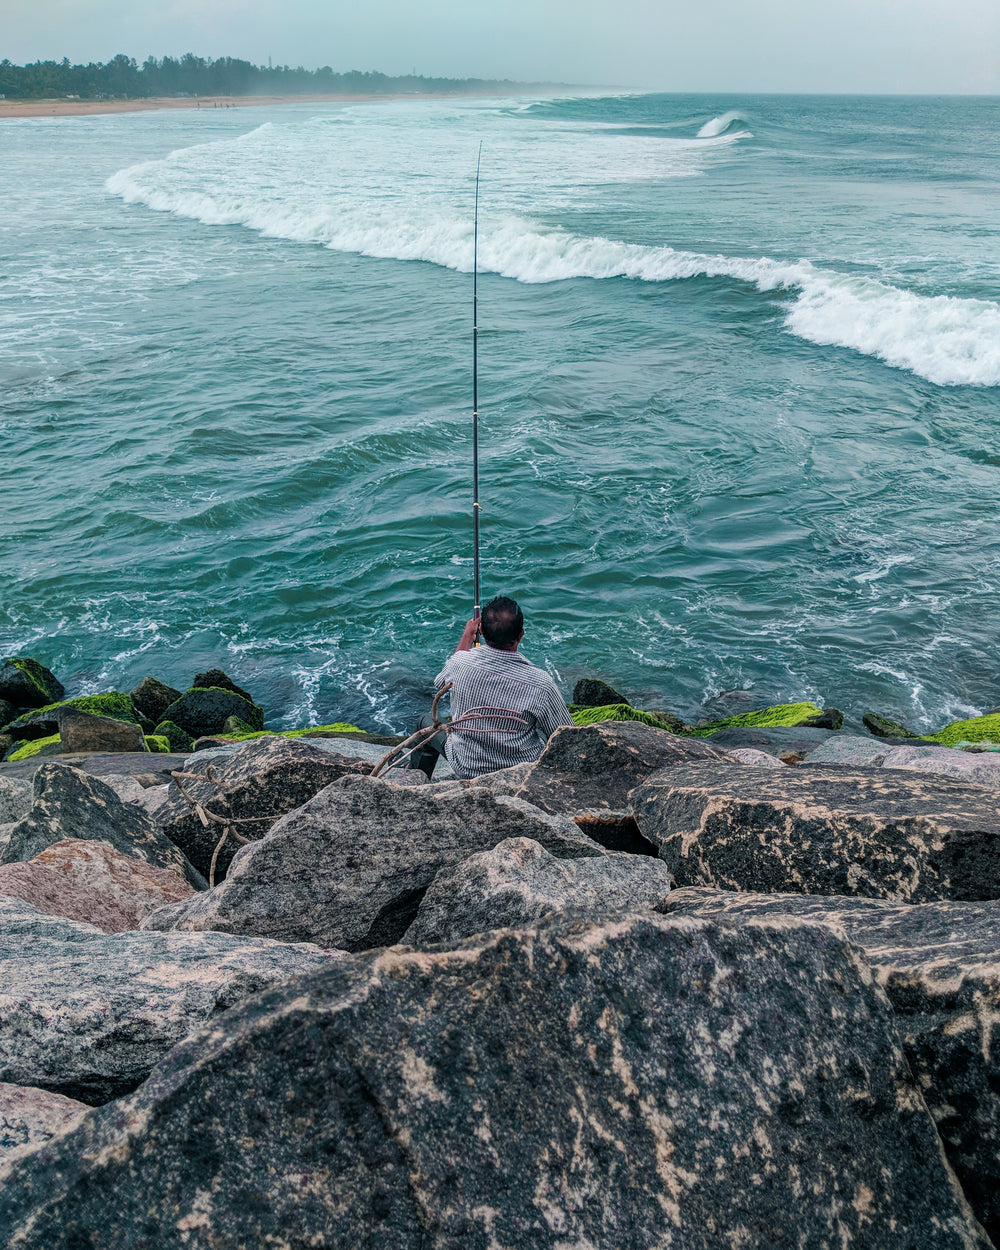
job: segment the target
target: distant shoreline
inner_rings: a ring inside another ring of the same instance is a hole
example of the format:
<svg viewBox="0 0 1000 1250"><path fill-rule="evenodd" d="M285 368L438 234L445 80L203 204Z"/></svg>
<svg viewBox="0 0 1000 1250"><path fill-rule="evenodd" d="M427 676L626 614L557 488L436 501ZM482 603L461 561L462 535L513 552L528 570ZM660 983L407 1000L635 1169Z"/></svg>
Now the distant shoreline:
<svg viewBox="0 0 1000 1250"><path fill-rule="evenodd" d="M318 94L176 97L156 97L129 99L99 100L68 99L64 98L20 100L0 100L0 120L13 118L81 116L176 109L217 111L221 109L307 103L354 103L393 99L445 99L444 93L387 92L367 94ZM529 88L508 92L448 93L447 98L465 98L472 95L521 94Z"/></svg>

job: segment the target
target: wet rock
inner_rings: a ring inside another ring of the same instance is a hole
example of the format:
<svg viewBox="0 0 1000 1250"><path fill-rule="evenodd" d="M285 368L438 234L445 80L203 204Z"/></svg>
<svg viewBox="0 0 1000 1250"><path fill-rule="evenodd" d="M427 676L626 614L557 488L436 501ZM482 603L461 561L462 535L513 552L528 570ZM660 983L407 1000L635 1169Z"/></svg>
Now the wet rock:
<svg viewBox="0 0 1000 1250"><path fill-rule="evenodd" d="M665 708L647 708L647 712L659 721L671 732L677 734L683 734L689 732L692 727L680 717Z"/></svg>
<svg viewBox="0 0 1000 1250"><path fill-rule="evenodd" d="M906 1055L942 1139L948 1157L977 1216L994 1242L1000 1244L1000 1057L993 1041L1000 1010L999 903L941 903L910 905L859 899L775 896L686 889L673 892L661 907L668 914L744 925L754 921L774 922L784 917L839 926L864 953L895 1009Z"/></svg>
<svg viewBox="0 0 1000 1250"><path fill-rule="evenodd" d="M416 915L419 903L438 870L511 837L530 837L560 857L599 855L602 850L567 820L549 816L514 798L495 797L478 788L437 796L428 785L405 789L371 777L345 777L276 823L265 839L239 849L225 881L203 897L158 910L143 921L143 928L196 930L213 929L356 950L398 942Z"/></svg>
<svg viewBox="0 0 1000 1250"><path fill-rule="evenodd" d="M0 733L0 761L5 760L8 754L16 745L16 741L13 736L5 733Z"/></svg>
<svg viewBox="0 0 1000 1250"><path fill-rule="evenodd" d="M725 756L707 743L681 738L666 731L636 722L607 722L581 727L563 727L556 730L516 795L550 813L605 813L627 811L629 791L650 775L663 769L690 760L725 760Z"/></svg>
<svg viewBox="0 0 1000 1250"><path fill-rule="evenodd" d="M14 825L7 845L0 853L0 864L30 860L47 847L68 838L107 842L126 855L136 855L155 867L169 869L198 889L205 889L206 882L173 843L161 833L151 817L137 807L123 802L111 788L98 779L61 763L47 762L39 766L33 778L33 803L30 811Z"/></svg>
<svg viewBox="0 0 1000 1250"><path fill-rule="evenodd" d="M222 669L211 669L203 672L196 673L191 683L191 687L203 689L213 688L227 690L241 697L253 705L255 701L251 694L234 683Z"/></svg>
<svg viewBox="0 0 1000 1250"><path fill-rule="evenodd" d="M37 1146L78 1123L81 1117L91 1109L87 1104L41 1089L4 1083L0 1083L0 1164L26 1152L24 1148Z"/></svg>
<svg viewBox="0 0 1000 1250"><path fill-rule="evenodd" d="M0 697L18 708L29 707L42 707L63 698L66 690L49 669L29 657L19 656L6 658L0 665Z"/></svg>
<svg viewBox="0 0 1000 1250"><path fill-rule="evenodd" d="M128 932L107 935L94 926L47 915L20 900L0 895L0 971L4 1008L0 1015L0 1080L45 1088L95 1104L133 1090L170 1048L211 1017L289 978L327 966L336 955L316 949L218 934Z"/></svg>
<svg viewBox="0 0 1000 1250"><path fill-rule="evenodd" d="M128 695L116 690L96 695L81 696L45 706L23 714L4 728L18 741L27 742L59 733L60 720L66 712L73 709L138 725L137 715ZM145 750L144 743L139 749Z"/></svg>
<svg viewBox="0 0 1000 1250"><path fill-rule="evenodd" d="M873 712L865 712L862 717L862 721L866 728L876 737L883 738L918 739L919 736L900 724Z"/></svg>
<svg viewBox="0 0 1000 1250"><path fill-rule="evenodd" d="M145 750L143 731L139 725L114 718L99 716L70 707L61 709L58 720L62 751L66 753L87 752L136 752Z"/></svg>
<svg viewBox="0 0 1000 1250"><path fill-rule="evenodd" d="M130 696L137 711L144 719L154 725L163 719L166 708L181 698L182 692L171 687L151 676L147 676L130 692Z"/></svg>
<svg viewBox="0 0 1000 1250"><path fill-rule="evenodd" d="M171 721L194 738L219 733L227 717L236 716L258 730L263 730L263 709L241 695L228 689L214 688L191 688L165 710L164 720Z"/></svg>
<svg viewBox="0 0 1000 1250"><path fill-rule="evenodd" d="M661 860L627 854L606 852L600 856L583 859L559 859L530 839L515 837L439 871L422 900L415 919L402 940L407 944L452 943L489 929L526 927L553 913L573 910L627 913L661 904L672 886L669 871Z"/></svg>
<svg viewBox="0 0 1000 1250"><path fill-rule="evenodd" d="M370 772L371 765L363 759L330 752L316 745L269 735L246 744L232 754L218 758L195 756L183 771L200 775L204 780L183 780L184 790L213 814L253 822L237 826L240 834L248 839L260 839L280 817L300 806L328 785L347 774L362 775ZM224 828L214 822L205 827L173 782L156 818L164 833L207 879L213 855ZM231 838L219 853L215 870L216 883L224 877L238 846Z"/></svg>
<svg viewBox="0 0 1000 1250"><path fill-rule="evenodd" d="M137 857L123 854L108 843L75 839L68 839L48 847L28 863L11 863L0 866L0 892L19 898L47 913L92 924L106 932L119 932L137 928L141 919L155 909L187 898L194 889L174 871L156 867Z"/></svg>
<svg viewBox="0 0 1000 1250"><path fill-rule="evenodd" d="M4 777L0 777L0 824L14 823L30 810L32 803L32 788L31 783L25 780Z"/></svg>
<svg viewBox="0 0 1000 1250"><path fill-rule="evenodd" d="M438 1247L681 1247L690 1250L735 1246L952 1250L988 1247L943 1158L935 1129L907 1068L888 1003L852 949L823 926L754 923L741 929L651 915L591 924L580 917L471 940L455 951L388 950L353 958L222 1016L171 1054L145 1086L122 1103L90 1113L68 1134L6 1168L0 1238L28 1250L81 1241L100 1227L102 1250L135 1250L137 1230L196 1249L213 1246Z"/></svg>
<svg viewBox="0 0 1000 1250"><path fill-rule="evenodd" d="M945 899L1000 899L1000 821L995 792L942 777L907 776L899 772L800 767L786 770L751 770L742 766L689 763L666 771L632 792L632 806L641 833L657 846L679 885L702 885L761 892L857 895L917 903Z"/></svg>
<svg viewBox="0 0 1000 1250"><path fill-rule="evenodd" d="M5 699L0 698L0 729L4 726L11 720L15 718L17 710L14 705Z"/></svg>
<svg viewBox="0 0 1000 1250"><path fill-rule="evenodd" d="M578 681L573 688L572 702L575 706L586 707L601 707L614 704L621 704L630 705L628 700L615 689L601 679L585 678Z"/></svg>
<svg viewBox="0 0 1000 1250"><path fill-rule="evenodd" d="M732 689L715 694L703 704L704 719L708 723L714 721L764 709L768 706L769 700L766 694L740 689Z"/></svg>
<svg viewBox="0 0 1000 1250"><path fill-rule="evenodd" d="M839 709L827 706L818 716L809 717L799 722L800 726L827 729L834 731L841 730L845 717Z"/></svg>

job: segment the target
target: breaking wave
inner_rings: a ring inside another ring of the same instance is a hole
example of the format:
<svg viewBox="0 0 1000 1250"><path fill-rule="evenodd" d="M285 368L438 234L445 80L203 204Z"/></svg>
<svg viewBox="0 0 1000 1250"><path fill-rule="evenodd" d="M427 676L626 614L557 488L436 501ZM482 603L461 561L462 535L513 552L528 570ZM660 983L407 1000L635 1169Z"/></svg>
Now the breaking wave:
<svg viewBox="0 0 1000 1250"><path fill-rule="evenodd" d="M713 138L738 132L740 137L751 137L745 129L747 120L738 111L729 111L722 115L714 118L704 124L698 132L697 137L702 139L707 138Z"/></svg>

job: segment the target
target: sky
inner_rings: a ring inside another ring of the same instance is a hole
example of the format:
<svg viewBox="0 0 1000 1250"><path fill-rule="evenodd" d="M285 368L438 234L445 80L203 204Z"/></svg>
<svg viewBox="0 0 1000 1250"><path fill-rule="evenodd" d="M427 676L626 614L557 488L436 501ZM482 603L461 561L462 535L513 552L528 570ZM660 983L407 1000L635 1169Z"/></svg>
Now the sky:
<svg viewBox="0 0 1000 1250"><path fill-rule="evenodd" d="M496 0L161 0L0 0L0 55L19 65L34 60L106 61L121 51L141 61L151 55L233 56L253 62L381 71L455 77L482 77L698 92L1000 93L1000 2L996 0Z"/></svg>

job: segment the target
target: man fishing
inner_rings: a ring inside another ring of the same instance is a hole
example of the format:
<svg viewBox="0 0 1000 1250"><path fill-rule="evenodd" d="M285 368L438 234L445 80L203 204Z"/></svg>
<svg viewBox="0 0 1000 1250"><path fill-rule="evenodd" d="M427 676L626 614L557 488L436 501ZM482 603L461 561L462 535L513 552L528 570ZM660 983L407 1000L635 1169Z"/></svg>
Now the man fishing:
<svg viewBox="0 0 1000 1250"><path fill-rule="evenodd" d="M474 709L486 709L483 719L470 722L469 727L449 734L440 733L415 753L411 764L431 776L439 754L444 754L459 778L469 778L518 764L537 760L552 733L559 727L574 723L553 679L517 651L524 634L523 613L515 600L500 595L485 606L480 617L468 620L456 649L436 679L436 687L451 683L450 700L453 721ZM475 646L481 632L484 645Z"/></svg>

